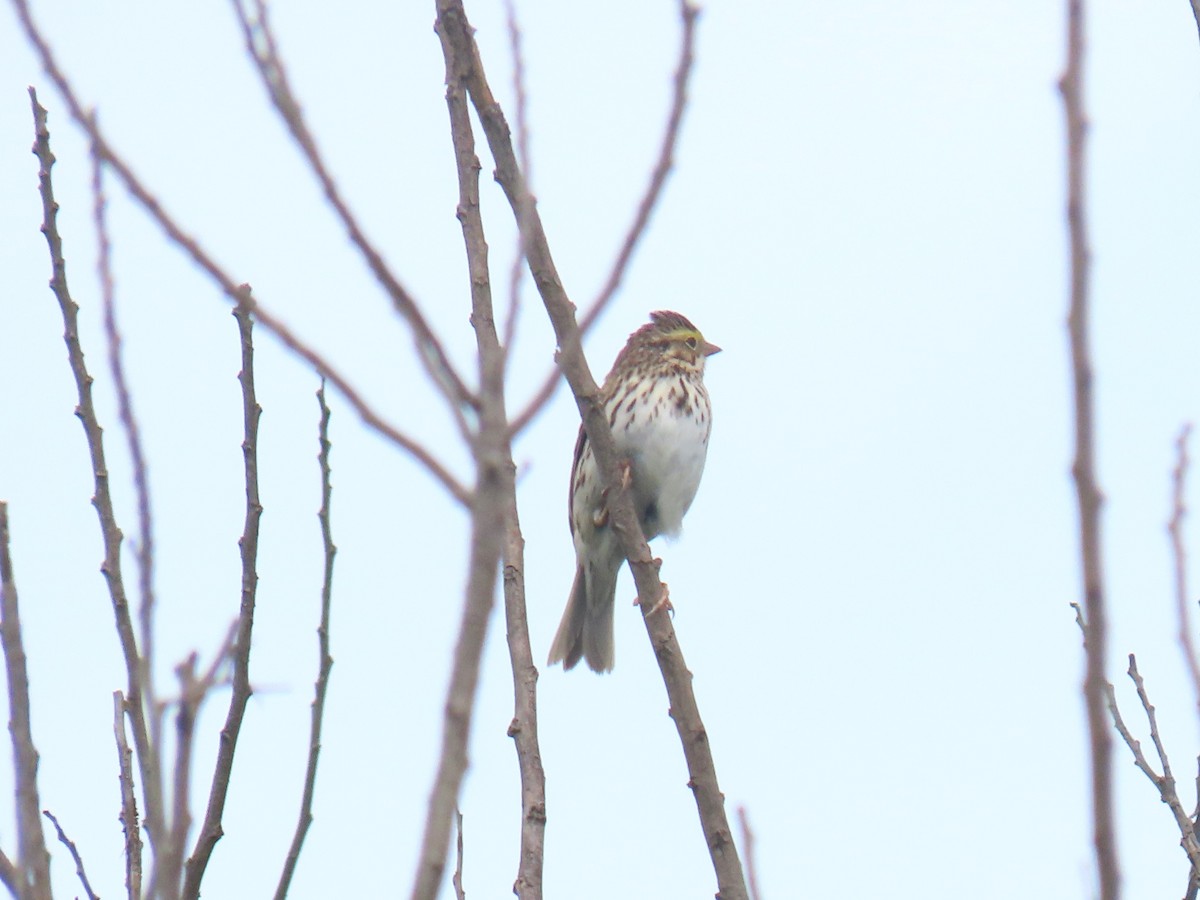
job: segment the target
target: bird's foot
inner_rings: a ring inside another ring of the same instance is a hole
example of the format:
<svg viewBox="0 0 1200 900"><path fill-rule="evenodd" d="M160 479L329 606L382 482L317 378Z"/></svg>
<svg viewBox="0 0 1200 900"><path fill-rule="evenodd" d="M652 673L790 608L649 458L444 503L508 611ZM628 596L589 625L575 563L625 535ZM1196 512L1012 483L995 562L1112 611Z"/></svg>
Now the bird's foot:
<svg viewBox="0 0 1200 900"><path fill-rule="evenodd" d="M621 459L618 463L618 469L620 476L621 489L625 491L629 490L632 485L632 464L630 460L626 459Z"/></svg>
<svg viewBox="0 0 1200 900"><path fill-rule="evenodd" d="M674 608L670 601L668 585L664 582L662 585L662 592L658 602L644 615L648 616L656 614L664 609L671 614L673 619L674 613ZM634 606L641 606L641 601L640 597L635 597L634 602ZM656 560L655 562L660 565L662 560Z"/></svg>

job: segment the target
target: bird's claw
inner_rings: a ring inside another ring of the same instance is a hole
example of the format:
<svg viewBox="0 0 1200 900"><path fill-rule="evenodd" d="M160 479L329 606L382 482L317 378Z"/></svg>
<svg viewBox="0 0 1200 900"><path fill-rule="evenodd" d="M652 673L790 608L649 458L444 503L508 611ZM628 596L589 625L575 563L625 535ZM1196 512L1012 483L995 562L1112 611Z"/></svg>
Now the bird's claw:
<svg viewBox="0 0 1200 900"><path fill-rule="evenodd" d="M632 462L627 459L623 459L618 462L618 469L620 476L621 490L628 491L632 484Z"/></svg>
<svg viewBox="0 0 1200 900"><path fill-rule="evenodd" d="M664 582L662 585L662 591L661 596L656 604L649 611L645 613L646 617L656 614L664 609L674 617L674 608L670 601L668 585ZM640 606L641 602L640 597L635 597L634 602L634 606ZM655 560L657 565L661 565L661 559Z"/></svg>

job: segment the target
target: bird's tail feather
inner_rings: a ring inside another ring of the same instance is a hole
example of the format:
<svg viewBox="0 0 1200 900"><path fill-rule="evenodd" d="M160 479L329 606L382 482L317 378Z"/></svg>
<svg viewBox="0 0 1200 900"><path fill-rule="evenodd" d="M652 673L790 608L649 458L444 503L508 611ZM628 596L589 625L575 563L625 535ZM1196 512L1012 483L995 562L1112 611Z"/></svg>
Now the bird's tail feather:
<svg viewBox="0 0 1200 900"><path fill-rule="evenodd" d="M592 670L603 673L612 670L614 663L614 614L616 579L617 571L609 578L607 572L599 572L600 567L593 567L590 580L585 577L584 568L579 566L565 610L549 654L548 666L562 661L564 669L570 670L584 657Z"/></svg>

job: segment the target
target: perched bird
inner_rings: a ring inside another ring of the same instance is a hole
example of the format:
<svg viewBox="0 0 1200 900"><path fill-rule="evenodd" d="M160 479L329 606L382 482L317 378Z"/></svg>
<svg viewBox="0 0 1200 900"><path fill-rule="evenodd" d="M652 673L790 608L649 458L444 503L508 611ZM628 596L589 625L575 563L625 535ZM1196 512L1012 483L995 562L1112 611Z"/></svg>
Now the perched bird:
<svg viewBox="0 0 1200 900"><path fill-rule="evenodd" d="M712 420L709 396L702 381L707 358L721 350L707 341L687 318L673 311L651 312L651 322L632 333L605 380L601 392L620 458L629 461L634 505L647 541L661 534L677 535L697 490L704 467ZM626 558L610 525L603 483L586 433L581 426L575 449L569 496L569 522L576 552L577 570L563 617L550 651L548 665L560 662L569 670L583 657L595 672L608 672L614 666L614 607L617 576Z"/></svg>

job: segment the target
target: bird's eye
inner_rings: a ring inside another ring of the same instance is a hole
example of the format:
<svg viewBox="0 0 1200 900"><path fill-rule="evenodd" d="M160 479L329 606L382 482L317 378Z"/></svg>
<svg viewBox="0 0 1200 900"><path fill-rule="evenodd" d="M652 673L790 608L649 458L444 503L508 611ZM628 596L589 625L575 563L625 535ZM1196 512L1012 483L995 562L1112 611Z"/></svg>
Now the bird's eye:
<svg viewBox="0 0 1200 900"><path fill-rule="evenodd" d="M698 340L694 337L688 337L685 342L689 349L696 350L698 345Z"/></svg>

